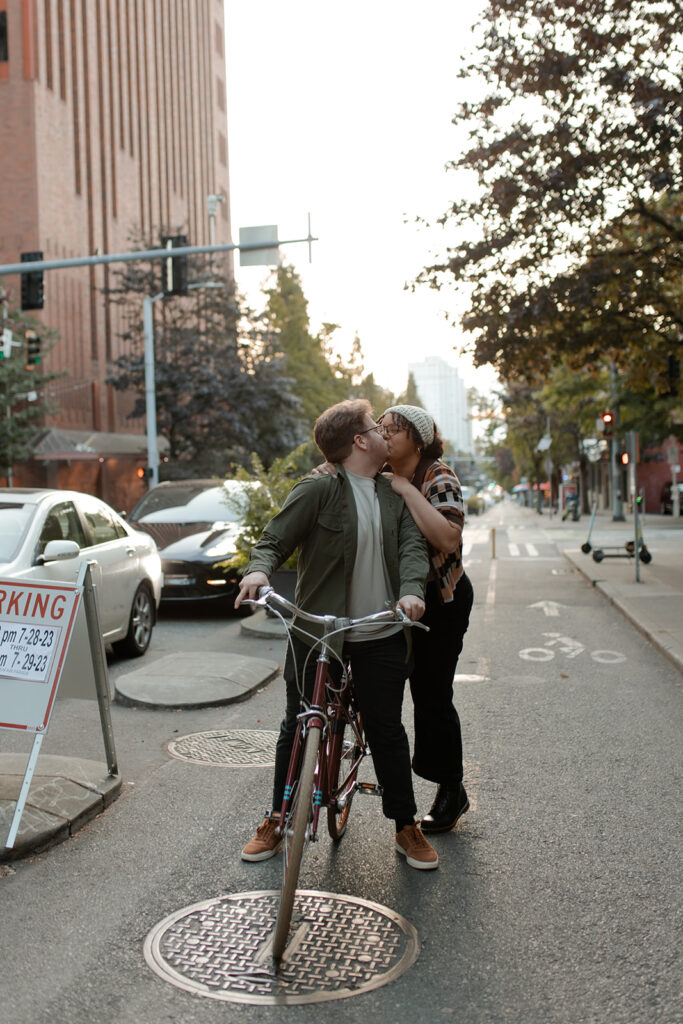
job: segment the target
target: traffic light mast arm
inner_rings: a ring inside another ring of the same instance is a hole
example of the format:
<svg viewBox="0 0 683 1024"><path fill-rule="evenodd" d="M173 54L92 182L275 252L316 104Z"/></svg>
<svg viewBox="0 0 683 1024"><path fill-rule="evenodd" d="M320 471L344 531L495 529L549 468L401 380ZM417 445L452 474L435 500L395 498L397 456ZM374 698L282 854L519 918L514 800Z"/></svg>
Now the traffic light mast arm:
<svg viewBox="0 0 683 1024"><path fill-rule="evenodd" d="M69 268L80 266L87 266L154 259L166 259L169 255L168 249L164 248L94 256L77 257L51 260L43 260L0 265L0 275ZM260 251L291 244L306 243L310 244L320 239L309 234L305 237L282 240L244 244L224 243L209 245L174 247L173 257L206 253L218 253L234 251Z"/></svg>

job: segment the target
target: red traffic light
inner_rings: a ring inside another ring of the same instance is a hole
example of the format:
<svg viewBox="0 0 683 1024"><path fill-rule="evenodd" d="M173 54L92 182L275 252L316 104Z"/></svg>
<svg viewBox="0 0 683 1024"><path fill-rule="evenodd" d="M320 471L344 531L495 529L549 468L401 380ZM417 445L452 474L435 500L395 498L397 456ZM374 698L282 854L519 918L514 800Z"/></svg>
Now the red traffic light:
<svg viewBox="0 0 683 1024"><path fill-rule="evenodd" d="M145 467L139 466L136 471L136 474L139 479L144 479L145 477Z"/></svg>
<svg viewBox="0 0 683 1024"><path fill-rule="evenodd" d="M612 425L614 422L614 415L611 411L606 411L601 414L601 418L604 425Z"/></svg>

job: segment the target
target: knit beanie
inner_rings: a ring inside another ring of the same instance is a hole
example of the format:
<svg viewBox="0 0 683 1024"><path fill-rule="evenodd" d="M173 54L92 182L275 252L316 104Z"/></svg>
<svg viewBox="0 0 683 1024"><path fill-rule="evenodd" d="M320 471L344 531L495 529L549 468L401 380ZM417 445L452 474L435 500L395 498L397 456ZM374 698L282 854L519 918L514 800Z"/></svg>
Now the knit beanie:
<svg viewBox="0 0 683 1024"><path fill-rule="evenodd" d="M385 410L384 415L388 413L394 413L401 416L410 422L416 429L423 443L426 447L434 440L435 424L433 418L422 408L410 405L396 405Z"/></svg>

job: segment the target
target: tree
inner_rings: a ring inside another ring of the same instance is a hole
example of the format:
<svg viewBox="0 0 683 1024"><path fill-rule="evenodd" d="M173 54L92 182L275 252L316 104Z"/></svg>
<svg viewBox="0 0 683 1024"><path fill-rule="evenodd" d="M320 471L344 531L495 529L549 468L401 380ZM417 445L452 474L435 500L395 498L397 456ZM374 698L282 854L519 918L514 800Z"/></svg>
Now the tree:
<svg viewBox="0 0 683 1024"><path fill-rule="evenodd" d="M325 324L318 335L311 335L307 304L299 277L294 268L283 264L277 269L273 286L265 290L267 302L264 319L269 332L269 352L283 356L287 374L293 379L293 390L301 405L301 415L305 428L311 429L318 415L327 407L349 396L350 382L331 365L328 356L332 336L337 325Z"/></svg>
<svg viewBox="0 0 683 1024"><path fill-rule="evenodd" d="M0 464L6 471L8 478L10 468L14 465L25 461L32 456L38 435L46 417L55 413L59 409L56 404L46 399L46 384L60 376L56 373L47 373L40 369L47 354L56 341L57 332L18 310L8 310L8 316L1 321L1 329L11 331L15 342L8 357L0 359L0 398L3 408L0 418ZM27 370L26 360L25 335L26 330L34 330L41 340L41 362Z"/></svg>
<svg viewBox="0 0 683 1024"><path fill-rule="evenodd" d="M231 465L247 462L253 450L268 464L278 455L290 450L300 439L299 408L281 357L272 352L258 318L243 307L229 280L222 280L223 288L197 288L184 297L167 298L155 304L155 372L158 433L168 439L170 450L170 471L174 476L224 474ZM145 385L142 319L138 305L131 302L133 296L154 294L158 289L158 265L130 263L119 272L116 286L108 290L113 300L122 304L129 318L122 339L126 352L113 363L108 380L119 390L130 390L137 396L130 417L142 416L145 409ZM188 266L191 285L217 279L208 259L197 258ZM135 240L139 247L151 248L150 239Z"/></svg>
<svg viewBox="0 0 683 1024"><path fill-rule="evenodd" d="M409 372L406 389L399 397L398 402L402 404L424 407L424 404L418 392L414 374Z"/></svg>
<svg viewBox="0 0 683 1024"><path fill-rule="evenodd" d="M453 120L469 128L471 146L451 166L458 171L473 172L479 185L475 197L455 201L441 219L452 240L442 259L425 269L420 279L436 287L455 282L467 294L469 306L461 324L474 334L474 362L494 364L504 379L547 377L558 354L568 354L574 366L613 363L632 375L634 387L656 388L671 355L680 349L683 320L680 283L683 230L683 9L677 0L515 0L490 0L483 13L478 51L460 75L485 84L485 95L460 105Z"/></svg>

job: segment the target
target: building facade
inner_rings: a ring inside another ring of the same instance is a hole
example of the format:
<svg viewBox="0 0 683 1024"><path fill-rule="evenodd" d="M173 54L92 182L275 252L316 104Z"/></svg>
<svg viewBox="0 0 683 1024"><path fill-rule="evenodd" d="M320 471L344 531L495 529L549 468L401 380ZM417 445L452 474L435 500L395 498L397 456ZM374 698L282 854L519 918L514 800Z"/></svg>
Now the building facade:
<svg viewBox="0 0 683 1024"><path fill-rule="evenodd" d="M213 241L230 243L229 196L223 2L215 0L0 0L0 264L18 262L21 253L42 251L45 260L130 251L133 237L158 240L162 234L185 234L190 245L210 242L207 196L221 196L213 223ZM15 482L86 488L117 504L131 504L117 480L145 450L144 422L127 419L133 400L105 383L109 364L122 353L123 310L102 295L115 282L115 266L99 266L45 271L43 308L34 315L60 337L45 361L45 369L68 373L49 385L50 396L60 410L45 426L54 428L36 459L16 469ZM2 281L11 306L20 306L20 278L7 275ZM225 273L232 274L232 259L223 258Z"/></svg>
<svg viewBox="0 0 683 1024"><path fill-rule="evenodd" d="M427 357L423 362L409 364L408 368L414 379L417 391L424 406L433 416L444 439L450 441L456 451L470 456L473 451L472 426L466 387L457 369L438 357Z"/></svg>

